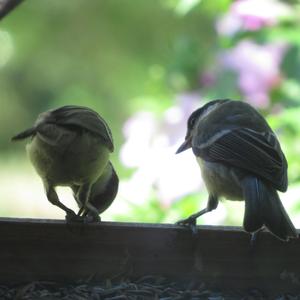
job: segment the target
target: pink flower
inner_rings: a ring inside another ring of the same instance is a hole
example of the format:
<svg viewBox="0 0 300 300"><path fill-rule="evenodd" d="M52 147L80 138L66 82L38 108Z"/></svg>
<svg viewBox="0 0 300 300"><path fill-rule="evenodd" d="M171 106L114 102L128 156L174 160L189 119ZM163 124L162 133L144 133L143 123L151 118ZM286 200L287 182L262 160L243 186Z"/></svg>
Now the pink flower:
<svg viewBox="0 0 300 300"><path fill-rule="evenodd" d="M280 65L282 57L286 48L285 45L279 44L274 44L260 45L248 40L243 40L234 48L224 53L221 57L221 61L226 68L233 70L239 75L238 84L241 91L247 100L257 107L264 108L268 106L269 102L269 91L281 82Z"/></svg>
<svg viewBox="0 0 300 300"><path fill-rule="evenodd" d="M275 0L239 0L232 3L229 13L225 14L222 18L220 18L216 25L218 33L222 35L228 35L230 36L236 33L237 31L242 30L256 31L266 26L273 26L277 24L280 19L285 18L292 16L292 10L290 6L282 2Z"/></svg>

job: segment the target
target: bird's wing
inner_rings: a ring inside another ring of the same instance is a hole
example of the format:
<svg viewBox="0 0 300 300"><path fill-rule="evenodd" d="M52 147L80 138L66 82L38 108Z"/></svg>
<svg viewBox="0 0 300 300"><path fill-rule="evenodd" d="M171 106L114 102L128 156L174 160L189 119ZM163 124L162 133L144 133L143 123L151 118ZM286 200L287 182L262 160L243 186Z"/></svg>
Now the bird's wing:
<svg viewBox="0 0 300 300"><path fill-rule="evenodd" d="M76 138L77 135L75 131L69 129L62 126L58 126L55 124L43 122L36 127L36 133L39 138L40 139L45 143L52 146L57 147L57 151L63 152Z"/></svg>
<svg viewBox="0 0 300 300"><path fill-rule="evenodd" d="M209 141L203 142L200 135L196 136L193 140L192 147L196 156L199 156L205 160L219 162L245 170L246 170L272 183L275 188L281 191L286 191L287 187L287 163L284 155L280 147L278 140L273 132L258 132L245 128L240 129L235 129L226 133L218 138L211 141L211 144Z"/></svg>
<svg viewBox="0 0 300 300"><path fill-rule="evenodd" d="M99 136L103 139L107 146L110 151L114 150L112 134L110 128L102 117L97 113L89 108L77 106L73 106L65 106L51 111L49 119L54 119L55 124L63 126L73 126L85 129Z"/></svg>

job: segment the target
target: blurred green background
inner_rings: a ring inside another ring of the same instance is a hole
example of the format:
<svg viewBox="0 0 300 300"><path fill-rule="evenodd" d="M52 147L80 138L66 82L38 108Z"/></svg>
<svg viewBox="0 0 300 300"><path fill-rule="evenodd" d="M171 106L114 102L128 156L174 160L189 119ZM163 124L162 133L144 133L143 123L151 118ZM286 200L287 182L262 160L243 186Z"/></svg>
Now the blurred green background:
<svg viewBox="0 0 300 300"><path fill-rule="evenodd" d="M0 22L0 182L0 216L52 218L64 218L63 212L49 203L44 195L41 182L26 156L25 143L11 143L10 138L33 123L39 113L49 109L68 104L84 105L93 108L106 119L112 130L116 147L112 160L121 179L119 193L113 204L102 216L103 220L158 222L174 222L206 206L207 194L202 182L199 168L191 150L176 156L175 151L184 138L187 118L194 109L215 98L230 98L250 103L266 116L279 138L289 163L289 191L280 195L296 226L300 228L300 81L300 40L299 36L300 12L300 1L252 0L231 1L227 0L74 0L70 1L50 0L27 0ZM242 225L244 203L225 201L216 210L200 218L197 223L206 224ZM65 188L58 188L59 195L63 202L72 208L76 207L70 191Z"/></svg>

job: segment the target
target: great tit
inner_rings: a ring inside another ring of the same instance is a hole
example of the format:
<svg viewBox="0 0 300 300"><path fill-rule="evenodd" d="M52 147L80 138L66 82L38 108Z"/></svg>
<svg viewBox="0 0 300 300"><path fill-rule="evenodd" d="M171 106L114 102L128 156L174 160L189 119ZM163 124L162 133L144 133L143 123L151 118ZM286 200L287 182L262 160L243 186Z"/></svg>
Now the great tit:
<svg viewBox="0 0 300 300"><path fill-rule="evenodd" d="M177 223L181 225L188 225L195 226L197 217L217 208L220 196L232 200L245 200L245 208L243 226L246 232L255 233L265 226L274 235L278 238L285 241L298 237L297 232L282 204L278 195L277 190L285 192L288 186L287 169L287 162L276 136L264 118L251 106L245 102L222 99L209 102L192 113L188 120L185 140L176 153L192 148L200 167L203 179L209 194L206 208Z"/></svg>
<svg viewBox="0 0 300 300"><path fill-rule="evenodd" d="M90 108L78 106L70 105L40 113L33 127L21 132L11 139L15 141L31 138L30 143L27 145L26 150L33 165L42 180L48 200L65 211L67 221L75 221L82 220L84 216L91 216L90 221L100 221L99 213L103 212L112 202L116 195L118 188L118 178L114 169L109 160L109 155L114 149L113 140L110 128L101 116ZM80 209L77 214L72 210L61 203L55 190L55 186L68 186L72 188L75 198Z"/></svg>

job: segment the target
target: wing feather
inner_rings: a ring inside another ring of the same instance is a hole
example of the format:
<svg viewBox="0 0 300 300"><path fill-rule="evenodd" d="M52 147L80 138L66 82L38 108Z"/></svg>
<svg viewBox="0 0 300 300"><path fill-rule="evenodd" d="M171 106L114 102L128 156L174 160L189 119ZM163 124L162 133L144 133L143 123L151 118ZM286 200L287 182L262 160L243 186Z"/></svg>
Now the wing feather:
<svg viewBox="0 0 300 300"><path fill-rule="evenodd" d="M198 136L193 139L192 147L195 154L205 160L224 163L250 172L268 181L277 189L281 191L286 191L287 187L287 162L274 133L272 132L258 132L245 128L239 128L231 131L220 136L220 138L209 143L210 142L201 143L201 136Z"/></svg>
<svg viewBox="0 0 300 300"><path fill-rule="evenodd" d="M110 151L114 150L112 134L109 127L105 121L99 114L92 110L86 107L76 106L71 105L65 106L51 111L50 114L42 121L53 123L62 126L72 126L84 129L90 132L99 136L103 139Z"/></svg>

